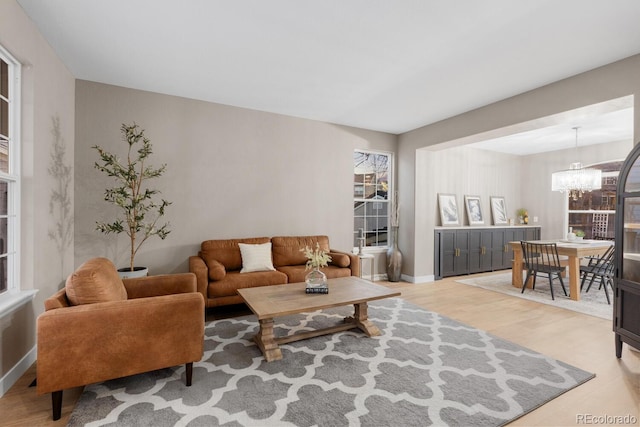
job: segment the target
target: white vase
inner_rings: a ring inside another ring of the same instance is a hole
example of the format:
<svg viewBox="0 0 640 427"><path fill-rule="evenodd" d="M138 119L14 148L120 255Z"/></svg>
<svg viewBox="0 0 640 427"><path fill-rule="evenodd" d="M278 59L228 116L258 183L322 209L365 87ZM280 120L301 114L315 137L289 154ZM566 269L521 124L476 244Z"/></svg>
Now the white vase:
<svg viewBox="0 0 640 427"><path fill-rule="evenodd" d="M148 275L148 268L146 267L134 267L133 271L129 270L131 269L127 267L125 268L118 269L118 273L119 275L122 279L127 278L135 278L144 277Z"/></svg>

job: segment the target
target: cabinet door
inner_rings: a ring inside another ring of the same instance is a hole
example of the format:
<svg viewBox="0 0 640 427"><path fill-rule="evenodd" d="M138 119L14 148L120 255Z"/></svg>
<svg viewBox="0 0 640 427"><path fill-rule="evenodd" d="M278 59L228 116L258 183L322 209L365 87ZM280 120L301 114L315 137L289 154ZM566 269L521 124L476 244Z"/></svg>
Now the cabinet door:
<svg viewBox="0 0 640 427"><path fill-rule="evenodd" d="M511 263L509 259L508 267L505 267L505 252L506 254L509 240L506 239L506 229L498 229L492 231L491 258L491 270L498 270L506 268L511 268Z"/></svg>
<svg viewBox="0 0 640 427"><path fill-rule="evenodd" d="M436 268L440 270L435 276L444 277L452 276L469 273L469 233L465 230L438 230L439 253L436 258L437 262Z"/></svg>
<svg viewBox="0 0 640 427"><path fill-rule="evenodd" d="M614 302L614 330L616 338L616 354L618 358L622 357L623 342L640 350L640 145L636 145L623 164L618 178L615 223L615 266L614 289L615 293Z"/></svg>
<svg viewBox="0 0 640 427"><path fill-rule="evenodd" d="M522 240L524 235L520 229L511 228L509 229L505 229L505 233L504 242L505 247L504 248L502 262L503 268L512 268L513 250L510 244L510 242Z"/></svg>
<svg viewBox="0 0 640 427"><path fill-rule="evenodd" d="M493 232L490 230L469 230L469 272L472 273L490 271L492 267L492 238Z"/></svg>
<svg viewBox="0 0 640 427"><path fill-rule="evenodd" d="M468 230L456 230L456 236L455 240L457 249L457 255L454 259L454 275L460 275L469 273L469 247L470 249L469 241L470 235Z"/></svg>

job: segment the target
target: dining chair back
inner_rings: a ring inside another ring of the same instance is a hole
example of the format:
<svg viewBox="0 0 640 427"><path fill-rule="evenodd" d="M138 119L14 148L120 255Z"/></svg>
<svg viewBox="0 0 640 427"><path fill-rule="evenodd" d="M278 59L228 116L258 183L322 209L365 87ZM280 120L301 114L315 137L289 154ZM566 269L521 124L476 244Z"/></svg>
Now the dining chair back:
<svg viewBox="0 0 640 427"><path fill-rule="evenodd" d="M561 263L557 250L556 243L538 243L521 241L521 244L526 271L527 271L521 293L523 293L528 283L530 278L532 278L532 289L535 289L536 277L541 274L547 276L549 281L551 297L555 301L553 286L553 278L558 277L565 296L568 296L563 281L562 274L566 269Z"/></svg>
<svg viewBox="0 0 640 427"><path fill-rule="evenodd" d="M589 291L593 283L598 279L600 282L599 288L603 288L609 305L611 302L607 287L613 287L614 270L615 266L614 260L615 254L615 245L611 245L604 254L599 257L591 257L587 265L580 266L580 271L582 276L581 285L581 291L589 277L590 279L589 283L585 292Z"/></svg>

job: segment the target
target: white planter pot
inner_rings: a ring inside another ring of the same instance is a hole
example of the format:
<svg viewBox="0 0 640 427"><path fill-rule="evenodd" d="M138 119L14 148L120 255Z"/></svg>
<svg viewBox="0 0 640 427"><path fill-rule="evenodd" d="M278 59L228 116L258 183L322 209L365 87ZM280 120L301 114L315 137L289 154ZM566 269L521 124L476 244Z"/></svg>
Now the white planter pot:
<svg viewBox="0 0 640 427"><path fill-rule="evenodd" d="M133 278L144 277L148 275L148 268L146 267L134 267L134 270L132 271L128 268L124 268L118 269L118 274L119 274L121 278Z"/></svg>

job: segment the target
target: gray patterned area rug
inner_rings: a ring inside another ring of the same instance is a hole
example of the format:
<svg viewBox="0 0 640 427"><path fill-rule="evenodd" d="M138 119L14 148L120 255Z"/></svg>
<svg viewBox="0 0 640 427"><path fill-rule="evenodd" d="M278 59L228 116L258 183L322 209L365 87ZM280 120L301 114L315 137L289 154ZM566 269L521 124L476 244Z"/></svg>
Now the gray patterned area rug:
<svg viewBox="0 0 640 427"><path fill-rule="evenodd" d="M282 345L283 360L266 363L252 339L258 328L255 316L247 316L210 322L206 324L204 358L194 366L193 386L184 386L184 367L161 370L87 386L72 413L69 426L106 426L413 426L501 426L517 418L594 377L592 374L435 313L426 311L397 297L370 303L368 316L381 328L382 336L369 338L357 329ZM354 312L352 306L276 319L278 334L329 326Z"/></svg>
<svg viewBox="0 0 640 427"><path fill-rule="evenodd" d="M512 273L510 272L484 276L478 276L456 280L456 282L474 286L533 301L610 320L613 316L613 305L607 303L606 296L604 290L599 288L599 283L594 283L586 293L587 284L581 293L579 301L575 301L565 296L558 280L554 279L553 283L555 300L551 300L550 288L548 279L544 277L537 277L535 289L525 289L524 293L518 288L512 286ZM569 292L569 280L568 277L563 280L568 294ZM609 296L613 302L612 289L608 287Z"/></svg>

